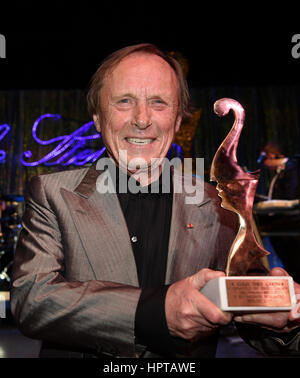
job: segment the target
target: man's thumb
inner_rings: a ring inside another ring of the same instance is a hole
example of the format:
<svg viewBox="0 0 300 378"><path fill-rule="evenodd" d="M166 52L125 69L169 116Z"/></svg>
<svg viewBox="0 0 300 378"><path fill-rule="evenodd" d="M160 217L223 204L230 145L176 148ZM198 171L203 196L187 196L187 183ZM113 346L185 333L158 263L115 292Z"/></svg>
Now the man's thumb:
<svg viewBox="0 0 300 378"><path fill-rule="evenodd" d="M277 267L273 268L270 272L270 275L273 276L289 276L288 272L284 269L279 267Z"/></svg>
<svg viewBox="0 0 300 378"><path fill-rule="evenodd" d="M220 271L215 271L211 269L205 268L196 273L192 276L190 277L192 281L195 288L200 289L209 281L211 280L225 275L224 272Z"/></svg>

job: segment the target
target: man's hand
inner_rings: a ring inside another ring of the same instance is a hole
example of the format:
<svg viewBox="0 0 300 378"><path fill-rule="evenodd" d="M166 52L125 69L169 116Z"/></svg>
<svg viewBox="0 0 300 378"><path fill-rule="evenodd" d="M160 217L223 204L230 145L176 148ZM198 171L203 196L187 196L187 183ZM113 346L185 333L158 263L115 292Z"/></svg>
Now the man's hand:
<svg viewBox="0 0 300 378"><path fill-rule="evenodd" d="M200 293L200 289L210 280L224 275L224 273L219 271L215 271L208 269L203 269L195 274L171 285L168 290L166 296L165 307L167 324L171 335L180 337L192 341L196 341L200 338L214 333L219 326L229 324L232 318L232 314L223 312L212 302Z"/></svg>
<svg viewBox="0 0 300 378"><path fill-rule="evenodd" d="M277 332L288 332L295 328L300 326L300 302L298 298L298 302L290 312L285 311L283 312L258 313L254 314L247 314L240 316L233 317L235 321L240 322L257 325ZM270 272L270 276L290 276L284 269L280 268L273 268ZM300 286L298 283L294 283L295 293L299 299L300 293Z"/></svg>

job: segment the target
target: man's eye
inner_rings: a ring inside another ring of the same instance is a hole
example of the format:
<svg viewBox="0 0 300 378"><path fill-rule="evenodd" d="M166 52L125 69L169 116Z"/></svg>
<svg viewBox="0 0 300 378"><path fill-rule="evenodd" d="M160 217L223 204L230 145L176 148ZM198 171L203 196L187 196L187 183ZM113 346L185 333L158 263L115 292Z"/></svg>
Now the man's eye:
<svg viewBox="0 0 300 378"><path fill-rule="evenodd" d="M123 108L127 108L131 106L132 106L133 102L133 100L129 98L123 98L119 100L118 100L116 104L118 107Z"/></svg>
<svg viewBox="0 0 300 378"><path fill-rule="evenodd" d="M166 104L163 100L159 99L155 99L151 100L151 105L157 108L163 108Z"/></svg>
<svg viewBox="0 0 300 378"><path fill-rule="evenodd" d="M126 98L122 99L121 99L117 102L120 104L129 104L130 102L130 100Z"/></svg>

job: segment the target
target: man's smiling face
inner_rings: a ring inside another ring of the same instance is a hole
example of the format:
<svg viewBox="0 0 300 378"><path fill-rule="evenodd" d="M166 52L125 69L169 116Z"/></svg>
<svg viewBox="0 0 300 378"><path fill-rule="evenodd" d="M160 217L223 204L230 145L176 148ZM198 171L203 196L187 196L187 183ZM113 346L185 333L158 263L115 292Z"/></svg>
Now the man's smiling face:
<svg viewBox="0 0 300 378"><path fill-rule="evenodd" d="M109 155L117 162L121 160L125 166L132 159L141 158L150 166L152 158L161 158L165 157L174 138L175 132L179 130L181 119L178 113L179 107L179 95L178 82L175 73L168 63L158 56L145 53L134 53L123 59L105 79L100 92L100 103L99 118L94 114L94 120L97 130L101 133ZM120 150L127 151L127 161L123 161Z"/></svg>

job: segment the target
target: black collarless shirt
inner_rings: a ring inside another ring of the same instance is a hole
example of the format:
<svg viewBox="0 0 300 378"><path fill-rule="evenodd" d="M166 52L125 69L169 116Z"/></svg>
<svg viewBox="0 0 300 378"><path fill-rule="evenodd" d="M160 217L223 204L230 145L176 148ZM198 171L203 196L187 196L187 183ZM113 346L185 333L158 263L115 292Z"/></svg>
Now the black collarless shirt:
<svg viewBox="0 0 300 378"><path fill-rule="evenodd" d="M172 208L172 190L168 193L163 193L164 187L159 179L158 189L160 193L150 193L150 187L141 187L138 183L137 186L141 191L137 193L117 193L119 200L127 225L136 263L138 279L140 288L145 289L152 289L164 285L166 271Z"/></svg>
<svg viewBox="0 0 300 378"><path fill-rule="evenodd" d="M165 298L169 285L165 285L169 240L172 214L173 196L173 185L171 172L164 171L157 181L146 187L140 186L138 182L116 167L116 191L127 226L136 264L139 285L142 290L136 311L135 322L135 331L136 343L145 345L149 351L170 357L175 356L182 351L186 351L190 343L180 338L170 336L165 315ZM135 186L135 193L129 190L123 194L123 181L121 185L119 179L124 179L128 186L129 180L134 180ZM170 178L167 182L161 178L165 174Z"/></svg>
<svg viewBox="0 0 300 378"><path fill-rule="evenodd" d="M133 180L133 178L125 174L117 168L116 177L116 191L126 222L131 242L137 269L137 273L140 287L142 291L136 311L135 324L135 334L137 342L147 346L151 350L161 353L161 341L164 340L164 345L169 344L170 338L165 316L165 297L168 287L165 283L172 212L173 192L173 186L171 176L168 185L163 184L161 177L154 183L145 187L140 186L138 182L134 180L138 192L134 194L128 190L127 193L121 193L119 189L119 179L120 177L126 180Z"/></svg>

